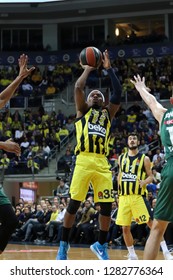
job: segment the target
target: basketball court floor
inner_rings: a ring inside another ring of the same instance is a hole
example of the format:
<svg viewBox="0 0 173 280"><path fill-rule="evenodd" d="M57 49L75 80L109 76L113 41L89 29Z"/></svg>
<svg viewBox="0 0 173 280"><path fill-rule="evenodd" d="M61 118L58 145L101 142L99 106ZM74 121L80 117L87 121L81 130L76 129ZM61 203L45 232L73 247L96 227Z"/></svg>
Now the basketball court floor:
<svg viewBox="0 0 173 280"><path fill-rule="evenodd" d="M20 243L11 244L9 243L6 248L2 255L0 255L0 260L55 260L56 258L57 250L58 246L54 245L34 245L32 242L31 244L27 243L19 244ZM69 260L97 260L97 258L91 251L88 245L84 245L80 244L81 245L72 245L69 252ZM127 260L127 256L128 252L124 246L115 246L110 248L109 247L108 253L109 251L110 260ZM136 247L135 249L138 256L139 260L142 260L143 256L143 247ZM159 252L158 259L159 260L164 260L162 252Z"/></svg>

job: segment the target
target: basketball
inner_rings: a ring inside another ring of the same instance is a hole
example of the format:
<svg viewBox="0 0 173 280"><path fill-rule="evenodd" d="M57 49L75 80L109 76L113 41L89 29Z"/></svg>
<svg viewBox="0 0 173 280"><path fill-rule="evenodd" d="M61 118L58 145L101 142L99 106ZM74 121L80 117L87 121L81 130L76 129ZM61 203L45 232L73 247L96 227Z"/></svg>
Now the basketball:
<svg viewBox="0 0 173 280"><path fill-rule="evenodd" d="M92 46L85 48L81 51L81 52L79 56L80 63L83 65L88 65L96 68L100 67L100 66L102 63L102 54L101 52L98 48L94 47L90 47Z"/></svg>

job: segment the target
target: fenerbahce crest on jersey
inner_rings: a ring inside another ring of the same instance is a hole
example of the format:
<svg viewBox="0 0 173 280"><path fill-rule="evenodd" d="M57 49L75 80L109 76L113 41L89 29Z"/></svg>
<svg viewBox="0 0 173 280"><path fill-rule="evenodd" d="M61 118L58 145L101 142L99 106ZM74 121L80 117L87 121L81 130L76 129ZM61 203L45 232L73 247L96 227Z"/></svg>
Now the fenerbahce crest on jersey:
<svg viewBox="0 0 173 280"><path fill-rule="evenodd" d="M92 108L90 108L86 114L80 119L77 120L75 124L76 128L76 134L77 144L75 150L76 153L83 152L89 152L101 154L107 154L108 152L108 145L110 133L110 129L111 125L109 114L107 109L104 109L100 111Z"/></svg>

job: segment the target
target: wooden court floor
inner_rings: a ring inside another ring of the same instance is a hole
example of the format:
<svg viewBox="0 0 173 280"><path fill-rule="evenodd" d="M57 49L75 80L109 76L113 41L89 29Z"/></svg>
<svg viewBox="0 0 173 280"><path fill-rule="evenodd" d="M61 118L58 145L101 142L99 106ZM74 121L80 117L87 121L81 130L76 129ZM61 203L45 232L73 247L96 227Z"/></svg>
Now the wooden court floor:
<svg viewBox="0 0 173 280"><path fill-rule="evenodd" d="M8 244L4 252L0 256L0 260L55 260L56 258L57 250L57 246L40 245L18 244ZM71 247L69 253L68 252L69 258L69 260L97 260L97 257L91 252L90 248L82 247ZM120 247L118 248L111 248L108 250L110 258L110 260L127 260L127 255L128 253L126 249L121 249ZM135 248L136 252L140 261L143 257L143 251L144 250ZM159 251L158 260L162 260L164 259L161 251L160 253Z"/></svg>

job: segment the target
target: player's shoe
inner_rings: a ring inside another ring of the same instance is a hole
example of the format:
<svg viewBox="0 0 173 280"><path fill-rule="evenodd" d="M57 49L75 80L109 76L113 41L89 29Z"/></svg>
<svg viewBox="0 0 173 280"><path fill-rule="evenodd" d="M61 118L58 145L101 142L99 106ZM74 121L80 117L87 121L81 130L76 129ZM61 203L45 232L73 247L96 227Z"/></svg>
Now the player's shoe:
<svg viewBox="0 0 173 280"><path fill-rule="evenodd" d="M70 247L69 243L68 243L64 241L60 241L59 249L56 257L56 260L67 260L67 254L70 248Z"/></svg>
<svg viewBox="0 0 173 280"><path fill-rule="evenodd" d="M109 260L108 252L107 251L108 247L108 243L104 243L102 246L99 242L96 242L90 246L91 251L99 258L97 259L104 260Z"/></svg>
<svg viewBox="0 0 173 280"><path fill-rule="evenodd" d="M164 253L163 253L165 261L166 260L173 260L173 255L168 251Z"/></svg>
<svg viewBox="0 0 173 280"><path fill-rule="evenodd" d="M135 254L131 255L133 254L128 254L127 256L129 261L130 260L138 260L138 256Z"/></svg>

